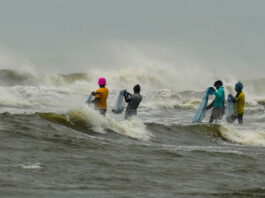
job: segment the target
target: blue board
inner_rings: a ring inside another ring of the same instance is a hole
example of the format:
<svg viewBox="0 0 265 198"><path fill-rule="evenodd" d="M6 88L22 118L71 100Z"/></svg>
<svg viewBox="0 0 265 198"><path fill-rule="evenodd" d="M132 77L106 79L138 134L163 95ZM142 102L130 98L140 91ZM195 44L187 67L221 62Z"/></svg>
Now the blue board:
<svg viewBox="0 0 265 198"><path fill-rule="evenodd" d="M212 95L212 92L209 87L206 91L201 103L198 109L197 110L192 122L202 122L203 118L204 119L207 107L209 95Z"/></svg>
<svg viewBox="0 0 265 198"><path fill-rule="evenodd" d="M124 109L125 105L124 91L122 89L117 95L112 111L114 113L119 114L117 113L122 113Z"/></svg>
<svg viewBox="0 0 265 198"><path fill-rule="evenodd" d="M227 101L227 115L230 116L234 113L234 108L232 100L230 96L228 96Z"/></svg>

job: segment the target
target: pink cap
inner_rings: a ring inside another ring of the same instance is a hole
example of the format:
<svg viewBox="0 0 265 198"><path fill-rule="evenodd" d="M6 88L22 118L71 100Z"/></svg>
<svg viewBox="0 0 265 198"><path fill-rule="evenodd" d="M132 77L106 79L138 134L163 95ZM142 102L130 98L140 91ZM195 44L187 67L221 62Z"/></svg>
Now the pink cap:
<svg viewBox="0 0 265 198"><path fill-rule="evenodd" d="M103 78L99 78L98 83L100 85L106 85L107 83L106 84L106 79L102 77Z"/></svg>

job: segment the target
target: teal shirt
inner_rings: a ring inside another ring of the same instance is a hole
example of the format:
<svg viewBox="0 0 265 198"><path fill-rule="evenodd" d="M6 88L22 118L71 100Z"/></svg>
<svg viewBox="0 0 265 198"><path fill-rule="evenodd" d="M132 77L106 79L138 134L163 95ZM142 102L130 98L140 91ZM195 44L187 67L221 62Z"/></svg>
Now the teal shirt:
<svg viewBox="0 0 265 198"><path fill-rule="evenodd" d="M217 93L215 90L213 94L216 96L215 101L213 106L216 107L220 108L224 108L225 93L224 90L223 86L221 86L218 91Z"/></svg>

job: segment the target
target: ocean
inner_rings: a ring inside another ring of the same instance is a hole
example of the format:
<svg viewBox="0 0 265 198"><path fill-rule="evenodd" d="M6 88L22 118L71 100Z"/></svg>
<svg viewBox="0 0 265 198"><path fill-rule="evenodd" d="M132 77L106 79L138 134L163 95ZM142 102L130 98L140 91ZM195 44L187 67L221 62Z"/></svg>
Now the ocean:
<svg viewBox="0 0 265 198"><path fill-rule="evenodd" d="M38 198L107 197L157 197L161 198L176 197L182 198L195 197L201 198L222 197L247 197L265 197L265 79L242 80L246 97L246 105L243 125L238 125L237 121L233 124L228 124L225 120L225 115L221 122L216 124L208 124L210 112L207 113L203 123L195 124L191 122L207 87L211 86L215 81L199 74L192 82L190 76L177 75L171 71L160 68L147 68L136 71L131 68L102 74L98 71L87 73L59 74L45 74L31 71L13 70L0 70L0 88L1 92L0 101L0 197ZM113 114L111 110L118 92L122 89L127 89L130 93L135 83L141 83L143 100L138 109L138 116L131 120L124 120L124 114ZM88 96L92 91L98 88L97 77L106 76L110 92L106 117L101 116L90 106L85 103ZM234 85L237 79L223 79L226 94L231 93L235 94Z"/></svg>

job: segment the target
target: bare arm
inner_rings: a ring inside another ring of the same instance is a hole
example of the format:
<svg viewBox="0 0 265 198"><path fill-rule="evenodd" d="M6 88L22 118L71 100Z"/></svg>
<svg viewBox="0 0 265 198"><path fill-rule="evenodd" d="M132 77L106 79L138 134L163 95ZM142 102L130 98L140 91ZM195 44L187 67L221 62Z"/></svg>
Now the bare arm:
<svg viewBox="0 0 265 198"><path fill-rule="evenodd" d="M207 109L208 110L212 108L214 104L215 100L213 100L211 104L207 106L206 110Z"/></svg>

